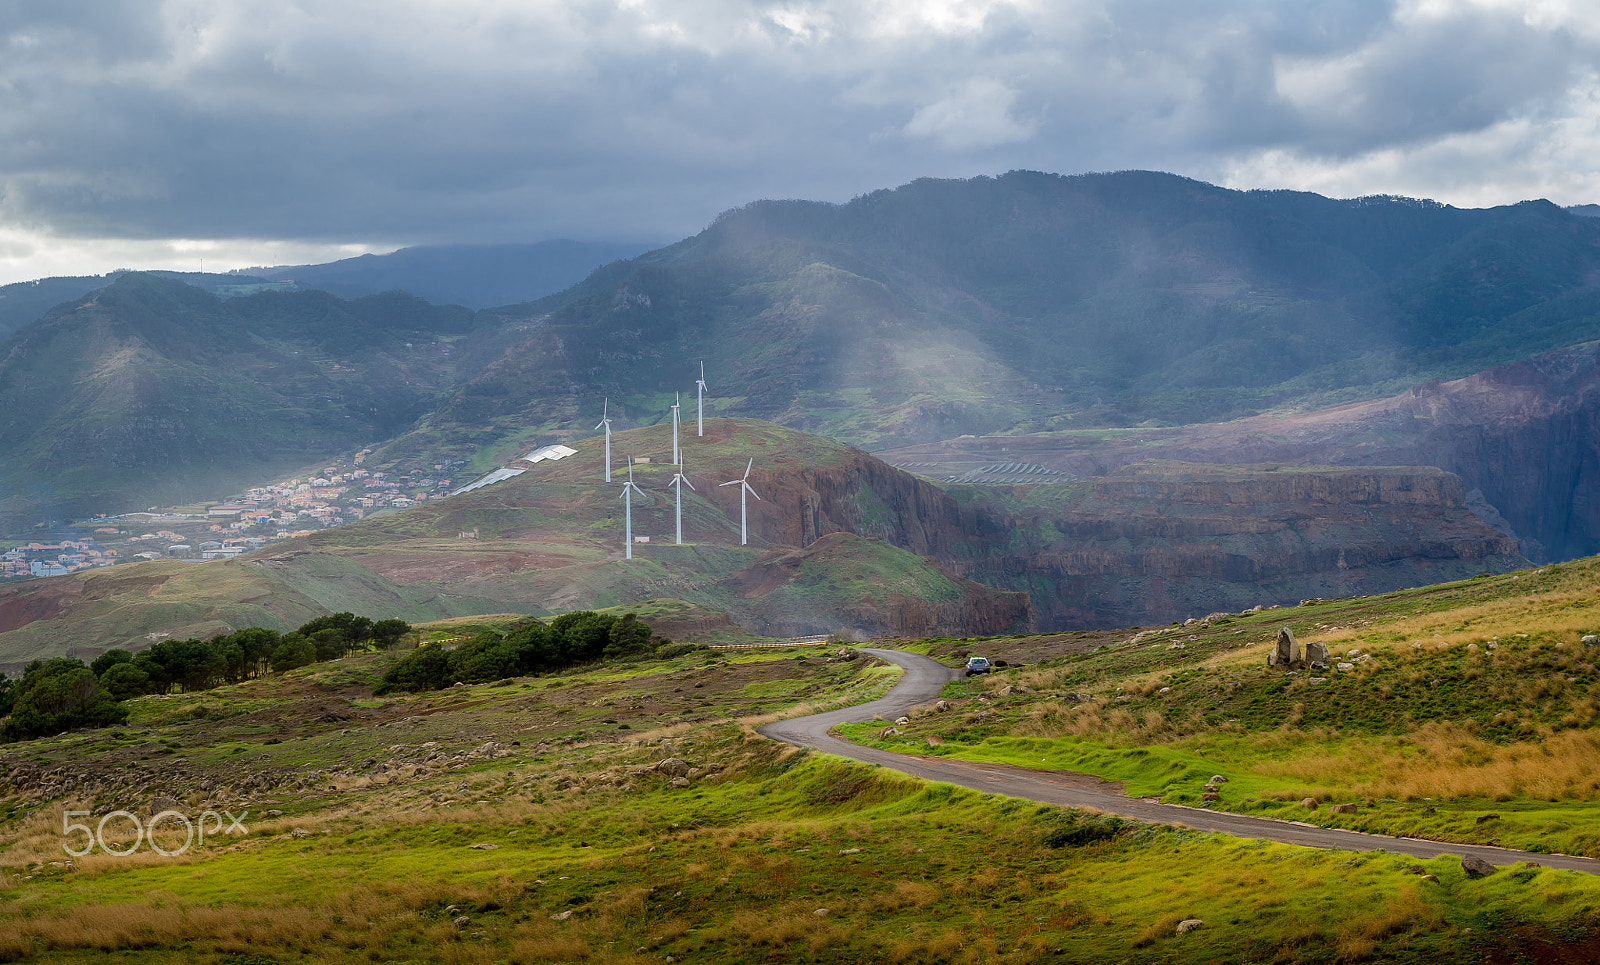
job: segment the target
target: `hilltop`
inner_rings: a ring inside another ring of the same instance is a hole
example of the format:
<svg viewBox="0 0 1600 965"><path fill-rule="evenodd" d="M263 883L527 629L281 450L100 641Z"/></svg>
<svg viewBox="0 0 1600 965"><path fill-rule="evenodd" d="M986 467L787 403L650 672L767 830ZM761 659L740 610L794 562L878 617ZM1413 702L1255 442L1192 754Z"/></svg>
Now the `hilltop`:
<svg viewBox="0 0 1600 965"><path fill-rule="evenodd" d="M771 637L840 633L858 639L881 635L979 634L1118 625L1325 596L1393 589L1526 565L1511 541L1469 512L1456 477L1433 469L1254 466L1228 468L1149 462L1095 480L994 487L937 485L837 441L759 421L713 418L701 437L689 421L679 436L684 454L683 545L676 545L670 423L613 434L613 484L604 484L604 438L577 439L565 459L510 463L521 473L486 486L278 543L218 564L149 564L164 582L135 578L129 565L0 587L0 660L46 655L49 640L69 640L83 648L137 645L150 632L218 632L260 619L277 629L303 622L301 612L239 607L241 597L290 605L262 580L327 572L326 611L352 610L376 619L413 612L381 610L402 597L457 612L552 612L628 606L664 597L725 614L748 633ZM633 498L634 559L624 560L621 485L629 458L641 493ZM747 465L758 498L747 499L749 545L740 545L738 489L721 484L742 477ZM346 583L374 588L369 596L336 605Z"/></svg>

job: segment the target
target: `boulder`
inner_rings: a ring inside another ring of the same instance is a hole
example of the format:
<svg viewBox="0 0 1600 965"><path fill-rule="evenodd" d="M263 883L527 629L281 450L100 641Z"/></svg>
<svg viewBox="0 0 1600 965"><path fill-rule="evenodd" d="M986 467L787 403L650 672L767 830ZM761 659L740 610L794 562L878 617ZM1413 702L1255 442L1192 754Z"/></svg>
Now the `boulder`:
<svg viewBox="0 0 1600 965"><path fill-rule="evenodd" d="M1197 919L1188 919L1178 923L1176 927L1176 934L1181 935L1200 928L1204 926L1203 920Z"/></svg>
<svg viewBox="0 0 1600 965"><path fill-rule="evenodd" d="M899 735L901 733L896 727L890 726L881 730L878 735L880 739L884 739L890 737Z"/></svg>
<svg viewBox="0 0 1600 965"><path fill-rule="evenodd" d="M902 716L897 718L894 722L896 726L908 726L911 722L909 716Z"/></svg>
<svg viewBox="0 0 1600 965"><path fill-rule="evenodd" d="M1221 801L1221 794L1213 791L1208 791L1202 794L1202 801Z"/></svg>
<svg viewBox="0 0 1600 965"><path fill-rule="evenodd" d="M150 804L150 815L156 815L166 811L179 809L182 803L175 798L164 795L157 795L152 797Z"/></svg>
<svg viewBox="0 0 1600 965"><path fill-rule="evenodd" d="M689 788L691 784L690 780L686 777L674 777L669 784L670 788L681 789Z"/></svg>
<svg viewBox="0 0 1600 965"><path fill-rule="evenodd" d="M1332 659L1330 652L1325 644L1320 641L1314 641L1305 645L1304 658L1312 669L1324 669L1331 663Z"/></svg>
<svg viewBox="0 0 1600 965"><path fill-rule="evenodd" d="M1590 647L1600 646L1600 636L1591 634L1582 636L1581 642L1583 646Z"/></svg>
<svg viewBox="0 0 1600 965"><path fill-rule="evenodd" d="M1347 814L1354 814L1358 813L1357 805L1351 803L1333 805L1331 808L1332 813Z"/></svg>
<svg viewBox="0 0 1600 965"><path fill-rule="evenodd" d="M1305 654L1302 645L1295 637L1291 629L1287 627L1280 627L1273 650L1269 654L1268 660L1269 666L1287 668L1303 665L1305 661Z"/></svg>
<svg viewBox="0 0 1600 965"><path fill-rule="evenodd" d="M1483 877L1494 873L1496 869L1494 865L1487 861L1474 855L1469 854L1462 857L1462 868L1470 877Z"/></svg>
<svg viewBox="0 0 1600 965"><path fill-rule="evenodd" d="M302 839L309 836L310 832L303 828L299 827L296 827L291 830L290 835L292 839Z"/></svg>
<svg viewBox="0 0 1600 965"><path fill-rule="evenodd" d="M1312 812L1318 809L1318 803L1316 799L1311 797L1307 797L1301 801L1301 807Z"/></svg>
<svg viewBox="0 0 1600 965"><path fill-rule="evenodd" d="M1208 782L1210 784L1220 784L1228 782L1228 778L1222 775L1213 775Z"/></svg>
<svg viewBox="0 0 1600 965"><path fill-rule="evenodd" d="M659 773L672 777L682 777L687 775L692 767L686 762L673 756L658 762L655 766L655 770Z"/></svg>

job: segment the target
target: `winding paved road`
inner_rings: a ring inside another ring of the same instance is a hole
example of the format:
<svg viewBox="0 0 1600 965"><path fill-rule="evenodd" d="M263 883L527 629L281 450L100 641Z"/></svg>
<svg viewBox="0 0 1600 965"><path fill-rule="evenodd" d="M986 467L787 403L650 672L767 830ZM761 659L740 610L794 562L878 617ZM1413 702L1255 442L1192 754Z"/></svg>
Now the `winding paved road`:
<svg viewBox="0 0 1600 965"><path fill-rule="evenodd" d="M960 673L919 654L861 647L861 651L904 668L905 674L883 699L827 713L775 722L759 729L772 739L894 769L920 778L954 784L975 790L1061 805L1083 807L1153 823L1178 825L1240 837L1265 839L1304 847L1386 851L1427 859L1444 854L1473 855L1498 866L1527 860L1551 867L1600 875L1600 860L1371 834L1128 798L1114 786L1088 775L898 754L847 742L828 733L835 725L881 717L891 720L932 699Z"/></svg>

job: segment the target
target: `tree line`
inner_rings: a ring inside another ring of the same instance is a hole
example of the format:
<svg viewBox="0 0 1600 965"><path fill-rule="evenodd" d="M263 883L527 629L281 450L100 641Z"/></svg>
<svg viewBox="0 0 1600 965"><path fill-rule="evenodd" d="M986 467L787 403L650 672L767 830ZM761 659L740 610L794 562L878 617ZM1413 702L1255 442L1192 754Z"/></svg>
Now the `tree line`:
<svg viewBox="0 0 1600 965"><path fill-rule="evenodd" d="M652 635L651 628L631 613L621 616L579 610L556 617L547 624L533 619L502 634L485 630L451 651L436 643L427 643L403 657L388 669L374 694L381 695L396 691L421 691L441 689L459 683L479 683L519 676L542 674L597 660L651 656L662 658L696 649L693 644L676 644Z"/></svg>
<svg viewBox="0 0 1600 965"><path fill-rule="evenodd" d="M286 634L255 626L210 639L163 640L135 654L123 649L106 650L86 666L80 659L61 657L31 662L20 679L0 678L0 742L11 742L60 733L76 728L105 726L125 722L129 714L122 702L140 695L195 692L337 658L355 650L393 646L413 628L397 618L376 621L344 612L319 617Z"/></svg>

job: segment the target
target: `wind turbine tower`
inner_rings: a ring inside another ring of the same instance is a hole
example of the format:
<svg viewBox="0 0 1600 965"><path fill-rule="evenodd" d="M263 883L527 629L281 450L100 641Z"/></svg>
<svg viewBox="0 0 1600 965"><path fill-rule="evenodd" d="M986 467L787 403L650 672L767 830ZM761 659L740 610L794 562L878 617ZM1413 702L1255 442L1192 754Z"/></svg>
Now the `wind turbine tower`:
<svg viewBox="0 0 1600 965"><path fill-rule="evenodd" d="M675 487L677 496L676 509L676 545L682 545L682 503L681 491L683 485L688 485L691 490L695 489L685 475L680 463L679 471L669 483L669 487Z"/></svg>
<svg viewBox="0 0 1600 965"><path fill-rule="evenodd" d="M756 497L759 502L761 497L748 485L748 477L753 465L753 457L751 457L744 475L739 479L723 483L718 486L740 485L741 509L741 545L747 545L747 528L746 493Z"/></svg>
<svg viewBox="0 0 1600 965"><path fill-rule="evenodd" d="M681 468L682 462L679 444L680 400L675 392L675 402L671 408L673 428L673 463Z"/></svg>
<svg viewBox="0 0 1600 965"><path fill-rule="evenodd" d="M631 521L631 494L638 491L641 496L645 495L632 480L632 465L630 460L628 481L624 484L622 495L625 503L625 559L631 560L633 556L632 551L633 541Z"/></svg>
<svg viewBox="0 0 1600 965"><path fill-rule="evenodd" d="M605 482L611 482L611 425L608 414L608 399L606 399L603 408L603 417L601 421L594 429L598 430L604 427L605 433Z"/></svg>
<svg viewBox="0 0 1600 965"><path fill-rule="evenodd" d="M704 379L704 364L702 360L701 365L701 378L696 382L697 388L697 436L703 436L703 393L706 388L706 383Z"/></svg>

